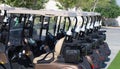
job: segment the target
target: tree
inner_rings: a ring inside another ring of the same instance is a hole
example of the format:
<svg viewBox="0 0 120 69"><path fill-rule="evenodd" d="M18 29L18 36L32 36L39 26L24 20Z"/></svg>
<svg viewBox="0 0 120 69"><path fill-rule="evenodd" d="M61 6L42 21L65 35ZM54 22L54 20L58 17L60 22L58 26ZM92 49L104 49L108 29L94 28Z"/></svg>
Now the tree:
<svg viewBox="0 0 120 69"><path fill-rule="evenodd" d="M91 8L96 4L96 5L95 8L96 8L100 6L104 7L105 6L109 5L110 0L98 0L97 3L96 2L96 0L55 0L61 4L57 4L57 6L61 9L67 9L75 7L76 9L80 9L78 8L85 10L86 11L90 11Z"/></svg>
<svg viewBox="0 0 120 69"><path fill-rule="evenodd" d="M88 10L86 11L90 10L91 6L92 7L93 0L79 0L75 5L75 6L78 10L79 7L84 10Z"/></svg>
<svg viewBox="0 0 120 69"><path fill-rule="evenodd" d="M120 8L117 6L112 5L108 7L102 7L96 8L96 11L100 13L101 13L102 16L109 18L114 18L120 15Z"/></svg>
<svg viewBox="0 0 120 69"><path fill-rule="evenodd" d="M44 4L49 1L47 0L1 0L0 2L3 3L7 4L13 7L23 7L33 9L40 9L44 8Z"/></svg>
<svg viewBox="0 0 120 69"><path fill-rule="evenodd" d="M120 7L116 4L115 0L111 0L109 3L111 4L109 5L104 7L100 7L100 6L96 8L96 10L94 11L101 13L104 17L111 18L115 18L119 16L120 16Z"/></svg>
<svg viewBox="0 0 120 69"><path fill-rule="evenodd" d="M115 18L116 17L120 15L120 7L116 5L116 1L114 0L55 0L58 1L60 4L57 6L62 9L66 9L66 10L70 8L76 7L76 9L79 9L80 8L85 11L90 11L90 10L94 11L95 9L95 11L100 13L105 17Z"/></svg>
<svg viewBox="0 0 120 69"><path fill-rule="evenodd" d="M95 10L92 8L103 7L110 5L110 3L109 5L110 0L79 0L81 1L77 2L78 7L80 7L85 11L90 11L91 9Z"/></svg>
<svg viewBox="0 0 120 69"><path fill-rule="evenodd" d="M60 3L57 3L57 5L59 9L63 9L67 10L74 7L75 5L79 0L55 0Z"/></svg>

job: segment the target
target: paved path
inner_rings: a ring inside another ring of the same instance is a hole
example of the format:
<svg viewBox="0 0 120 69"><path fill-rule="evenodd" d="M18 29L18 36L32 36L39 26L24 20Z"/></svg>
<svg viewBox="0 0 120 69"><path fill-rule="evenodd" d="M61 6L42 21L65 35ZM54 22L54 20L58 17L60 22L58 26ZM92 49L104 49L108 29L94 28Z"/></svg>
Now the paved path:
<svg viewBox="0 0 120 69"><path fill-rule="evenodd" d="M106 42L108 43L111 50L111 55L108 57L110 57L110 61L106 63L108 64L106 68L104 69L107 69L110 64L115 57L118 52L120 49L120 28L119 27L117 28L105 28L107 31L106 35L107 33L107 38Z"/></svg>

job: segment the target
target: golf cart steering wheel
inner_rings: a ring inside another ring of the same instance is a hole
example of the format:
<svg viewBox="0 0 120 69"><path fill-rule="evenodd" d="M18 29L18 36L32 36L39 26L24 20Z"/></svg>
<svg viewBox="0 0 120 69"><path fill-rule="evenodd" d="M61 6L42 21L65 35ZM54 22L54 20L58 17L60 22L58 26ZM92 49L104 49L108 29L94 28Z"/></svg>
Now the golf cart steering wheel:
<svg viewBox="0 0 120 69"><path fill-rule="evenodd" d="M48 50L46 50L47 53L43 54L40 56L41 57L41 59L37 61L37 63L49 63L52 62L54 60L54 50L52 50L51 46L56 46L54 45L56 41L55 37L50 32L47 32L47 40L46 41L49 41L47 42L49 46L47 46L48 47ZM50 42L49 42L50 41Z"/></svg>
<svg viewBox="0 0 120 69"><path fill-rule="evenodd" d="M37 61L38 65L40 63L49 63L53 61L54 61L54 52L50 51L52 52L49 52L40 56L41 57L43 57L41 59Z"/></svg>

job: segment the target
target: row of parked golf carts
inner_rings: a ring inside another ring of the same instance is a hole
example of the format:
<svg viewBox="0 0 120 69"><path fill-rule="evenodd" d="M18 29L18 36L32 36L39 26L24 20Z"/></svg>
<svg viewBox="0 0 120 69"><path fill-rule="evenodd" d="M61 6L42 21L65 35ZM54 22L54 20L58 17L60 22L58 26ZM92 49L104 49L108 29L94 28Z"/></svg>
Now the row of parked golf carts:
<svg viewBox="0 0 120 69"><path fill-rule="evenodd" d="M110 51L109 47L106 42L105 43L106 37L105 30L101 30L102 18L103 17L99 14L101 13L93 12L83 12L63 11L43 10L29 10L21 9L23 10L17 9L18 10L13 9L15 10L4 10L4 15L0 15L0 69L98 69L105 68L106 64L104 63L109 61L108 57L111 53L111 49Z"/></svg>

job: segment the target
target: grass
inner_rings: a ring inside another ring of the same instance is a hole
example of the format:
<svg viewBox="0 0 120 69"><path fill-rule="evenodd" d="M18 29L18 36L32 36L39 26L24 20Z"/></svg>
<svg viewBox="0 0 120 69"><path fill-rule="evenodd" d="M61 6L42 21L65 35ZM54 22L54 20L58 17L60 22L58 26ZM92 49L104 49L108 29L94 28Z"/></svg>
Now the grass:
<svg viewBox="0 0 120 69"><path fill-rule="evenodd" d="M120 50L117 55L108 68L109 69L120 69Z"/></svg>

